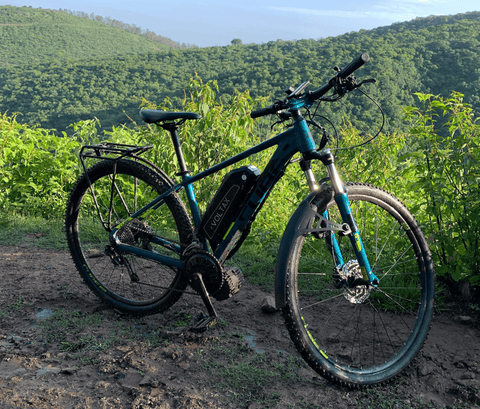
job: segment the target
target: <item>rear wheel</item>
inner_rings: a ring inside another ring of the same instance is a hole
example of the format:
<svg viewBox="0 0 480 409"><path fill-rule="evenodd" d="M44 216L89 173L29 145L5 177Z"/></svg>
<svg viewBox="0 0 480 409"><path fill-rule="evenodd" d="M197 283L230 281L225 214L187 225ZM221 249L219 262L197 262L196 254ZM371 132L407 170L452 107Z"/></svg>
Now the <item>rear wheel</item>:
<svg viewBox="0 0 480 409"><path fill-rule="evenodd" d="M299 226L285 233L294 236L288 251L288 262L286 266L286 305L283 312L290 335L298 350L311 367L321 375L335 382L355 386L360 386L384 382L392 378L406 368L424 343L430 326L434 302L434 273L432 260L428 245L418 224L407 208L397 199L379 188L362 184L348 184L347 189L353 216L356 222L373 271L380 281L377 287L362 285L352 288L338 287L338 281L349 277L358 278L362 276L348 237L337 237L344 263L333 262L331 246L327 245L332 233L320 234L312 231L324 209L317 209L307 214L300 225L309 226L302 234L298 234ZM312 204L327 203L328 219L341 225L342 220L331 189L319 194Z"/></svg>
<svg viewBox="0 0 480 409"><path fill-rule="evenodd" d="M170 184L162 175L141 164L128 160L121 160L116 163L116 172L112 161L102 161L88 169L78 180L69 198L66 214L66 229L68 244L75 264L82 278L95 294L115 308L131 314L139 315L152 314L166 310L180 298L188 283L183 269L166 266L155 261L119 251L109 237L111 230L169 188ZM190 220L184 205L175 192L165 198L165 203L154 211L141 218L135 219L121 227L117 234L123 243L157 254L179 259L183 250L192 240L193 231Z"/></svg>

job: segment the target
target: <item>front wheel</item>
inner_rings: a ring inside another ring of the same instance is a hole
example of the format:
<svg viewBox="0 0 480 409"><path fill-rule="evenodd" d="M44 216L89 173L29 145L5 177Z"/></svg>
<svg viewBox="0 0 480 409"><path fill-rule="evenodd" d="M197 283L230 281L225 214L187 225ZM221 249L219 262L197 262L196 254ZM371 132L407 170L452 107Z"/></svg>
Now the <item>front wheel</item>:
<svg viewBox="0 0 480 409"><path fill-rule="evenodd" d="M434 272L431 254L425 238L415 218L399 200L379 188L364 184L346 184L353 216L356 222L368 257L374 273L380 281L377 287L363 285L347 288L337 285L342 278L362 276L348 237L336 236L343 261L335 254L331 242L333 231L320 234L310 227L317 225L318 215L327 210L329 220L341 224L342 220L331 189L322 192L311 203L312 212L306 214L300 225L290 227L286 233L293 238L288 246L287 263L283 266L286 286L286 303L283 312L290 335L297 349L310 366L319 374L332 381L354 387L386 382L400 373L407 367L424 343L430 326L434 305Z"/></svg>
<svg viewBox="0 0 480 409"><path fill-rule="evenodd" d="M139 163L129 160L109 161L105 160L91 167L80 177L71 193L67 206L65 226L69 248L74 262L82 278L92 291L105 302L117 309L135 315L152 314L166 310L180 298L188 283L184 270L161 264L149 258L142 258L131 253L122 253L110 240L110 233L114 227L119 227L118 235L123 243L140 248L148 254L159 254L180 260L183 249L192 241L193 229L185 207L175 192L165 198L165 203L153 211L145 212L142 216L128 223L124 222L132 215L168 189L172 183L168 178Z"/></svg>

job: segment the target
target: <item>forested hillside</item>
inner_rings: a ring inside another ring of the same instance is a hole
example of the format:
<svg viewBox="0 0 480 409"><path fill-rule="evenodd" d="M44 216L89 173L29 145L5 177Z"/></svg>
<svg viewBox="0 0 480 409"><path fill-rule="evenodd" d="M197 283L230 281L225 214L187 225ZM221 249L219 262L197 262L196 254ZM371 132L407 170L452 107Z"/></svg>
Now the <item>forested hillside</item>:
<svg viewBox="0 0 480 409"><path fill-rule="evenodd" d="M88 58L101 58L140 53L170 48L168 46L108 25L55 10L38 9L26 7L0 6L0 66L10 65L19 66L23 69L33 64L44 63L52 61L62 61L66 59L77 60Z"/></svg>
<svg viewBox="0 0 480 409"><path fill-rule="evenodd" d="M227 101L235 88L241 91L248 89L253 96L281 97L283 88L310 79L312 88L320 85L334 74L333 67L344 65L362 52L370 53L371 61L357 72L359 79L375 78L378 84L367 86L384 109L389 122L386 128L391 131L405 129L400 106L414 104L413 92L426 92L448 96L452 90L464 93L465 99L476 109L480 109L480 12L459 15L433 17L319 40L280 41L259 44L187 49L164 49L132 54L125 51L122 56L99 58L94 55L80 58L68 55L53 57L55 50L51 48L52 58L46 58L35 64L29 63L4 66L0 71L0 112L21 112L19 120L63 131L70 124L79 120L98 117L104 129L129 120L125 114L136 120L141 96L158 103L169 95L175 108L180 108L189 79L197 73L203 80L218 79L220 94ZM378 115L375 107L364 98L351 95L342 104L325 105L324 113L338 125L346 118L352 120L360 126ZM23 43L11 39L0 44L9 50L11 59L13 47L22 48ZM61 13L65 16L108 29L116 30L104 24ZM48 12L44 17L55 19L58 13ZM98 41L103 44L108 37L100 36Z"/></svg>
<svg viewBox="0 0 480 409"><path fill-rule="evenodd" d="M153 32L148 29L143 30L142 28L135 25L126 23L107 17L100 16L93 13L88 14L84 12L78 11L74 11L67 9L59 10L79 17L101 22L110 26L120 28L134 34L137 34L170 47L177 48L192 48L197 46L192 44L179 43L167 37L159 35Z"/></svg>

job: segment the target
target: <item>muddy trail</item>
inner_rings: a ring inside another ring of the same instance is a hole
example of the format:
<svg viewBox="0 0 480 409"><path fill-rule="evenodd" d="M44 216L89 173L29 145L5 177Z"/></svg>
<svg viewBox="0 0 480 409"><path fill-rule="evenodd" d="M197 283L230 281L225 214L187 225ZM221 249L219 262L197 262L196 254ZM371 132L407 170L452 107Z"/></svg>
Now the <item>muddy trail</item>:
<svg viewBox="0 0 480 409"><path fill-rule="evenodd" d="M214 305L221 319L213 329L200 335L188 331L194 316L203 309L198 297L186 295L165 314L134 319L107 308L83 284L67 252L34 247L34 237L27 237L25 243L19 246L0 246L0 408L151 408L171 409L224 408L423 408L440 407L463 408L480 407L480 312L475 304L445 302L441 311L437 311L429 337L415 364L389 385L362 390L350 390L327 382L306 366L291 343L280 312L264 312L261 307L265 297L271 295L248 283L231 299Z"/></svg>

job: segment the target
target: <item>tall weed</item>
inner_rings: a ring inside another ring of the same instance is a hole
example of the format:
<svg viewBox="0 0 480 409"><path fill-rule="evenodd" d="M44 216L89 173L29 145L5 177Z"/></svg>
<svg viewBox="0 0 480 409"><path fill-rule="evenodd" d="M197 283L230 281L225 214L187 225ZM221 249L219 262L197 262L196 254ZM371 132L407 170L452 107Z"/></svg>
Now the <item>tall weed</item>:
<svg viewBox="0 0 480 409"><path fill-rule="evenodd" d="M480 284L480 247L480 126L470 106L464 103L462 94L455 93L449 98L434 97L430 94L416 94L423 107L405 107L406 118L411 121L410 135L397 134L382 135L365 147L338 151L336 161L344 180L372 183L393 192L405 201L422 224L434 254L439 274ZM0 209L2 214L31 216L62 219L69 193L82 170L78 160L78 151L83 144L104 141L140 145L151 144L155 147L144 155L174 178L178 169L174 149L167 132L153 125L139 125L129 128L122 126L100 134L100 124L96 119L73 124L74 138L58 137L47 130L20 124L15 117L0 114ZM204 83L197 77L191 80L188 97L184 98L182 110L201 113L202 118L182 125L180 135L188 168L195 174L259 143L265 138L265 122L252 120L249 114L259 104L264 105L265 99L252 99L248 92L236 92L227 105L215 97L219 86L213 81ZM295 164L288 167L284 178L279 182L256 221L251 241L262 248L265 255L274 256L286 223L299 203L309 192L300 168ZM196 183L195 188L200 207L204 212L229 168ZM364 141L365 137L347 122L341 130L341 147L349 147ZM265 167L272 150L268 149L231 167L254 164L261 170ZM173 110L167 98L160 106L143 99L143 107ZM318 179L325 176L322 164L313 164ZM441 114L446 131L442 135L438 120ZM407 149L409 153L398 156Z"/></svg>
<svg viewBox="0 0 480 409"><path fill-rule="evenodd" d="M47 130L38 128L31 128L26 125L18 123L14 115L11 119L4 114L0 116L0 207L8 211L41 216L45 218L55 217L63 212L68 194L78 174L78 162L72 153L78 146L78 142L69 138L56 136Z"/></svg>
<svg viewBox="0 0 480 409"><path fill-rule="evenodd" d="M437 273L457 280L467 280L474 284L480 284L480 125L470 105L464 102L462 93L453 92L449 98L417 93L421 107L405 107L405 113L412 125L410 132L413 150L402 158L411 165L404 169L403 175L410 180L409 187L416 199L416 205L413 210L423 222L425 232L429 239L431 248L438 260ZM443 125L439 127L440 119Z"/></svg>

